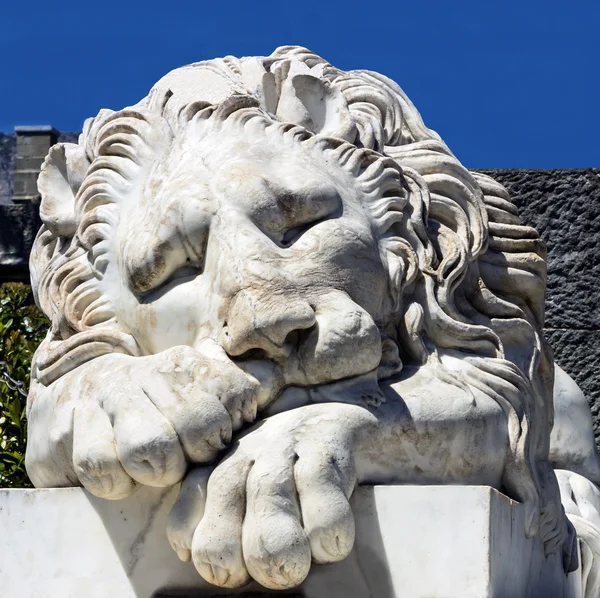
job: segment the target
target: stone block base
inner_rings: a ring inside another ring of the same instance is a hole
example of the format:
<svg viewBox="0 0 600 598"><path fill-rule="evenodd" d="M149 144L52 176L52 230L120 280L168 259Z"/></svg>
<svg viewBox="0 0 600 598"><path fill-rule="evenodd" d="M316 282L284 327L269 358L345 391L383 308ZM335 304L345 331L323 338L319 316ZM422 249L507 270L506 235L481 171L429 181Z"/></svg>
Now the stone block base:
<svg viewBox="0 0 600 598"><path fill-rule="evenodd" d="M525 539L522 507L489 487L380 486L359 488L352 501L356 519L356 547L344 563L314 567L306 581L292 593L270 592L254 584L236 592L220 590L202 582L192 564L180 562L166 540L166 518L177 492L143 488L132 498L114 502L97 499L80 489L0 490L0 528L3 540L0 544L0 595L7 598L120 598L197 597L239 595L262 597L274 594L311 598L580 598L579 572L564 575L558 554L545 559L539 541Z"/></svg>

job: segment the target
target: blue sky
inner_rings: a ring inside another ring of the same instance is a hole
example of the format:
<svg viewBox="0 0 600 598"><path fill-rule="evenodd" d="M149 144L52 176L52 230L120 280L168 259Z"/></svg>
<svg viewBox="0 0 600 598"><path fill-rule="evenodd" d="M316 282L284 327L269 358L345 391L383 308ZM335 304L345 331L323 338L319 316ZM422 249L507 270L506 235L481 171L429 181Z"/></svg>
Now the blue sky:
<svg viewBox="0 0 600 598"><path fill-rule="evenodd" d="M397 81L420 110L427 125L439 132L464 165L474 168L503 167L543 168L600 166L600 2L596 0L442 0L320 1L152 0L138 1L32 0L25 2L2 0L0 7L0 131L12 131L16 124L50 124L62 130L80 130L83 120L104 107L117 109L138 101L161 75L182 64L223 55L266 55L279 45L296 44L306 46L342 69L364 68L382 72Z"/></svg>

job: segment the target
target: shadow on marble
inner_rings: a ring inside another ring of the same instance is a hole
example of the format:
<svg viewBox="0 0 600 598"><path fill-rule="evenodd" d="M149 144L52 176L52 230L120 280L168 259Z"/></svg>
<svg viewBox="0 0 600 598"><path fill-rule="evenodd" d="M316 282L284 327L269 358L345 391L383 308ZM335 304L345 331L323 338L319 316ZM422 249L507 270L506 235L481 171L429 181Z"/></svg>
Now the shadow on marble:
<svg viewBox="0 0 600 598"><path fill-rule="evenodd" d="M357 523L357 543L349 557L340 563L322 566L314 565L308 577L301 586L289 591L269 591L254 583L236 590L222 589L210 585L201 578L191 563L181 562L169 545L165 533L167 516L177 494L177 488L162 490L151 488L141 488L130 498L118 501L107 501L85 493L86 498L101 520L134 593L137 598L209 598L238 595L248 598L260 598L276 594L288 598L309 598L326 594L330 598L343 598L373 596L380 598L395 598L379 522L374 487L362 487L358 495L360 499L360 519ZM377 580L377 587L373 588L373 580Z"/></svg>

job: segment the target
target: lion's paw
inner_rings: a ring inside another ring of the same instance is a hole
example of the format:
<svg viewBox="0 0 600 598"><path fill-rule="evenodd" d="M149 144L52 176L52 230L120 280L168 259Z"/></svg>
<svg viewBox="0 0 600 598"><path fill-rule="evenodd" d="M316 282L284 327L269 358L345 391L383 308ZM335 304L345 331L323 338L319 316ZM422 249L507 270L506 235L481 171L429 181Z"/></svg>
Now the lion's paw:
<svg viewBox="0 0 600 598"><path fill-rule="evenodd" d="M190 347L176 347L153 356L137 357L110 355L97 358L72 373L70 380L62 382L63 386L71 384L71 418L68 422L64 414L70 407L61 403L63 389L58 390L59 400L46 399L48 404L45 409L43 395L30 420L37 430L46 426L47 443L39 443L30 450L28 467L33 472L50 470L57 462L72 470L67 477L75 478L88 490L99 497L117 499L130 495L138 484L166 487L178 483L184 476L188 463L211 463L231 439L233 430L256 417L258 383L231 363L209 360Z"/></svg>
<svg viewBox="0 0 600 598"><path fill-rule="evenodd" d="M191 558L202 577L214 585L233 588L241 586L253 579L269 589L288 589L299 585L307 576L312 562L331 563L344 559L352 549L354 541L354 521L349 499L357 481L350 444L336 433L344 427L317 417L314 422L303 421L300 413L289 412L273 417L240 440L235 450L209 474L205 468L193 470L184 481L179 498L171 514L168 536L171 544L181 558L187 561ZM315 442L315 433L321 439Z"/></svg>

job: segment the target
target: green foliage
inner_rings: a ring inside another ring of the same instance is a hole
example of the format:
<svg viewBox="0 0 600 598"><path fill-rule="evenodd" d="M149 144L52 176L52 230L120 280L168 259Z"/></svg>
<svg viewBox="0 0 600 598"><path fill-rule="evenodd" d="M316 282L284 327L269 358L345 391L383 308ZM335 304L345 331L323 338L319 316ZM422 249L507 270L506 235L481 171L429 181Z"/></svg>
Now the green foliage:
<svg viewBox="0 0 600 598"><path fill-rule="evenodd" d="M31 360L35 350L44 337L50 323L38 308L33 304L30 286L19 283L7 283L0 286L0 361L7 362L10 375L14 380L24 383L24 390L28 390ZM6 368L0 363L0 487L31 487L24 465L24 459L26 440L26 421L25 417L26 399L17 389L13 390L3 381L2 374Z"/></svg>

